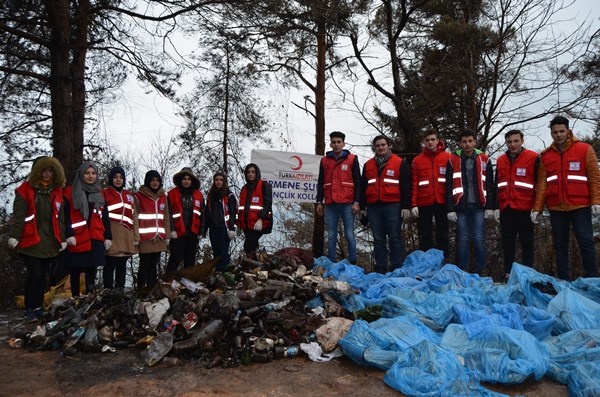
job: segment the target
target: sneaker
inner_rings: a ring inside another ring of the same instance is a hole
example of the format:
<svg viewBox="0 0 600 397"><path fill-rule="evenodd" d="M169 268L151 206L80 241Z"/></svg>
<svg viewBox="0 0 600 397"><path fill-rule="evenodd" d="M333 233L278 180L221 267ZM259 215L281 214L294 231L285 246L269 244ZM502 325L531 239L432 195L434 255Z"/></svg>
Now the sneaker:
<svg viewBox="0 0 600 397"><path fill-rule="evenodd" d="M32 309L26 309L23 316L24 321L28 323L32 322L37 321L37 317Z"/></svg>

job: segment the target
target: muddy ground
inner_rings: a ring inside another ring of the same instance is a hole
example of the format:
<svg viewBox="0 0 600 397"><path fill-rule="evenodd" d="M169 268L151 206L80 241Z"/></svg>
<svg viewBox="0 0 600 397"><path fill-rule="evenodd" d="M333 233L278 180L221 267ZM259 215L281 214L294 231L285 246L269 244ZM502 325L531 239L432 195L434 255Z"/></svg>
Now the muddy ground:
<svg viewBox="0 0 600 397"><path fill-rule="evenodd" d="M402 396L383 382L384 372L375 369L360 367L344 356L325 363L313 363L304 355L297 357L276 360L270 363L255 363L245 366L225 369L219 368L207 369L200 362L189 359L180 359L176 366L157 365L153 367L144 366L140 351L132 348L119 350L114 353L78 353L73 356L64 357L57 351L30 351L26 349L13 349L8 346L8 339L15 331L15 326L19 323L12 314L2 313L0 319L0 396L84 396L88 397L113 396L184 396L188 397L205 396L366 396ZM533 380L511 387L488 385L491 389L513 396L560 397L567 396L566 387L545 379L538 382Z"/></svg>

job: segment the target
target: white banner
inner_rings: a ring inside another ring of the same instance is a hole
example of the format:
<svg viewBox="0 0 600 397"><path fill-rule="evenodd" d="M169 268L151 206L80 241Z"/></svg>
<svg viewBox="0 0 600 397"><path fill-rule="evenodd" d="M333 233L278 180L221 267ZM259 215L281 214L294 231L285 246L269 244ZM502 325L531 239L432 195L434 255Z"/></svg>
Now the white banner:
<svg viewBox="0 0 600 397"><path fill-rule="evenodd" d="M268 150L252 150L251 158L251 162L257 164L261 172L262 179L270 183L273 189L273 201L301 202L316 202L317 186L319 167L322 156L301 153L287 152Z"/></svg>

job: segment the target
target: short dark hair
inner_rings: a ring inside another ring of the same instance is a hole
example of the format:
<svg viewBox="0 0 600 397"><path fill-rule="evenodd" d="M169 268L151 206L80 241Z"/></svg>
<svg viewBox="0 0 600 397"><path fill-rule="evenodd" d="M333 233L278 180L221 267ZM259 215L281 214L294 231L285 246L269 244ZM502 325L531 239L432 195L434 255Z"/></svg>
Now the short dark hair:
<svg viewBox="0 0 600 397"><path fill-rule="evenodd" d="M426 130L423 134L422 138L424 139L426 137L430 135L435 135L437 139L438 138L439 138L438 132L435 129L431 128L427 130Z"/></svg>
<svg viewBox="0 0 600 397"><path fill-rule="evenodd" d="M569 121L566 117L560 116L555 116L550 122L550 128L551 128L555 125L565 125L567 128L568 130L569 126Z"/></svg>
<svg viewBox="0 0 600 397"><path fill-rule="evenodd" d="M473 137L476 141L477 136L476 132L470 129L466 129L459 134L458 139L459 143L461 141L463 137Z"/></svg>
<svg viewBox="0 0 600 397"><path fill-rule="evenodd" d="M523 135L522 131L518 130L514 129L516 130L509 130L505 135L505 139L508 139L508 137L515 134L519 134L522 140L523 138L524 140L524 133Z"/></svg>
<svg viewBox="0 0 600 397"><path fill-rule="evenodd" d="M376 141L383 139L384 139L389 146L391 146L392 143L390 138L384 135L379 135L372 139L372 144L375 145Z"/></svg>
<svg viewBox="0 0 600 397"><path fill-rule="evenodd" d="M341 138L345 143L345 134L340 131L334 131L329 134L330 139L337 138Z"/></svg>

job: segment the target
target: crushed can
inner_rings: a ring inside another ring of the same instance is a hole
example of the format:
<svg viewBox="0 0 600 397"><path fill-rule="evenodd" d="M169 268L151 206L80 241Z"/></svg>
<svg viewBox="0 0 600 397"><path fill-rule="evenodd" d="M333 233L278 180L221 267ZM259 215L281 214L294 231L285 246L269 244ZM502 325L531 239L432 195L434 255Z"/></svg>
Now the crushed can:
<svg viewBox="0 0 600 397"><path fill-rule="evenodd" d="M23 339L19 338L11 338L8 342L9 346L14 349L18 349L23 347L24 346L24 342Z"/></svg>

